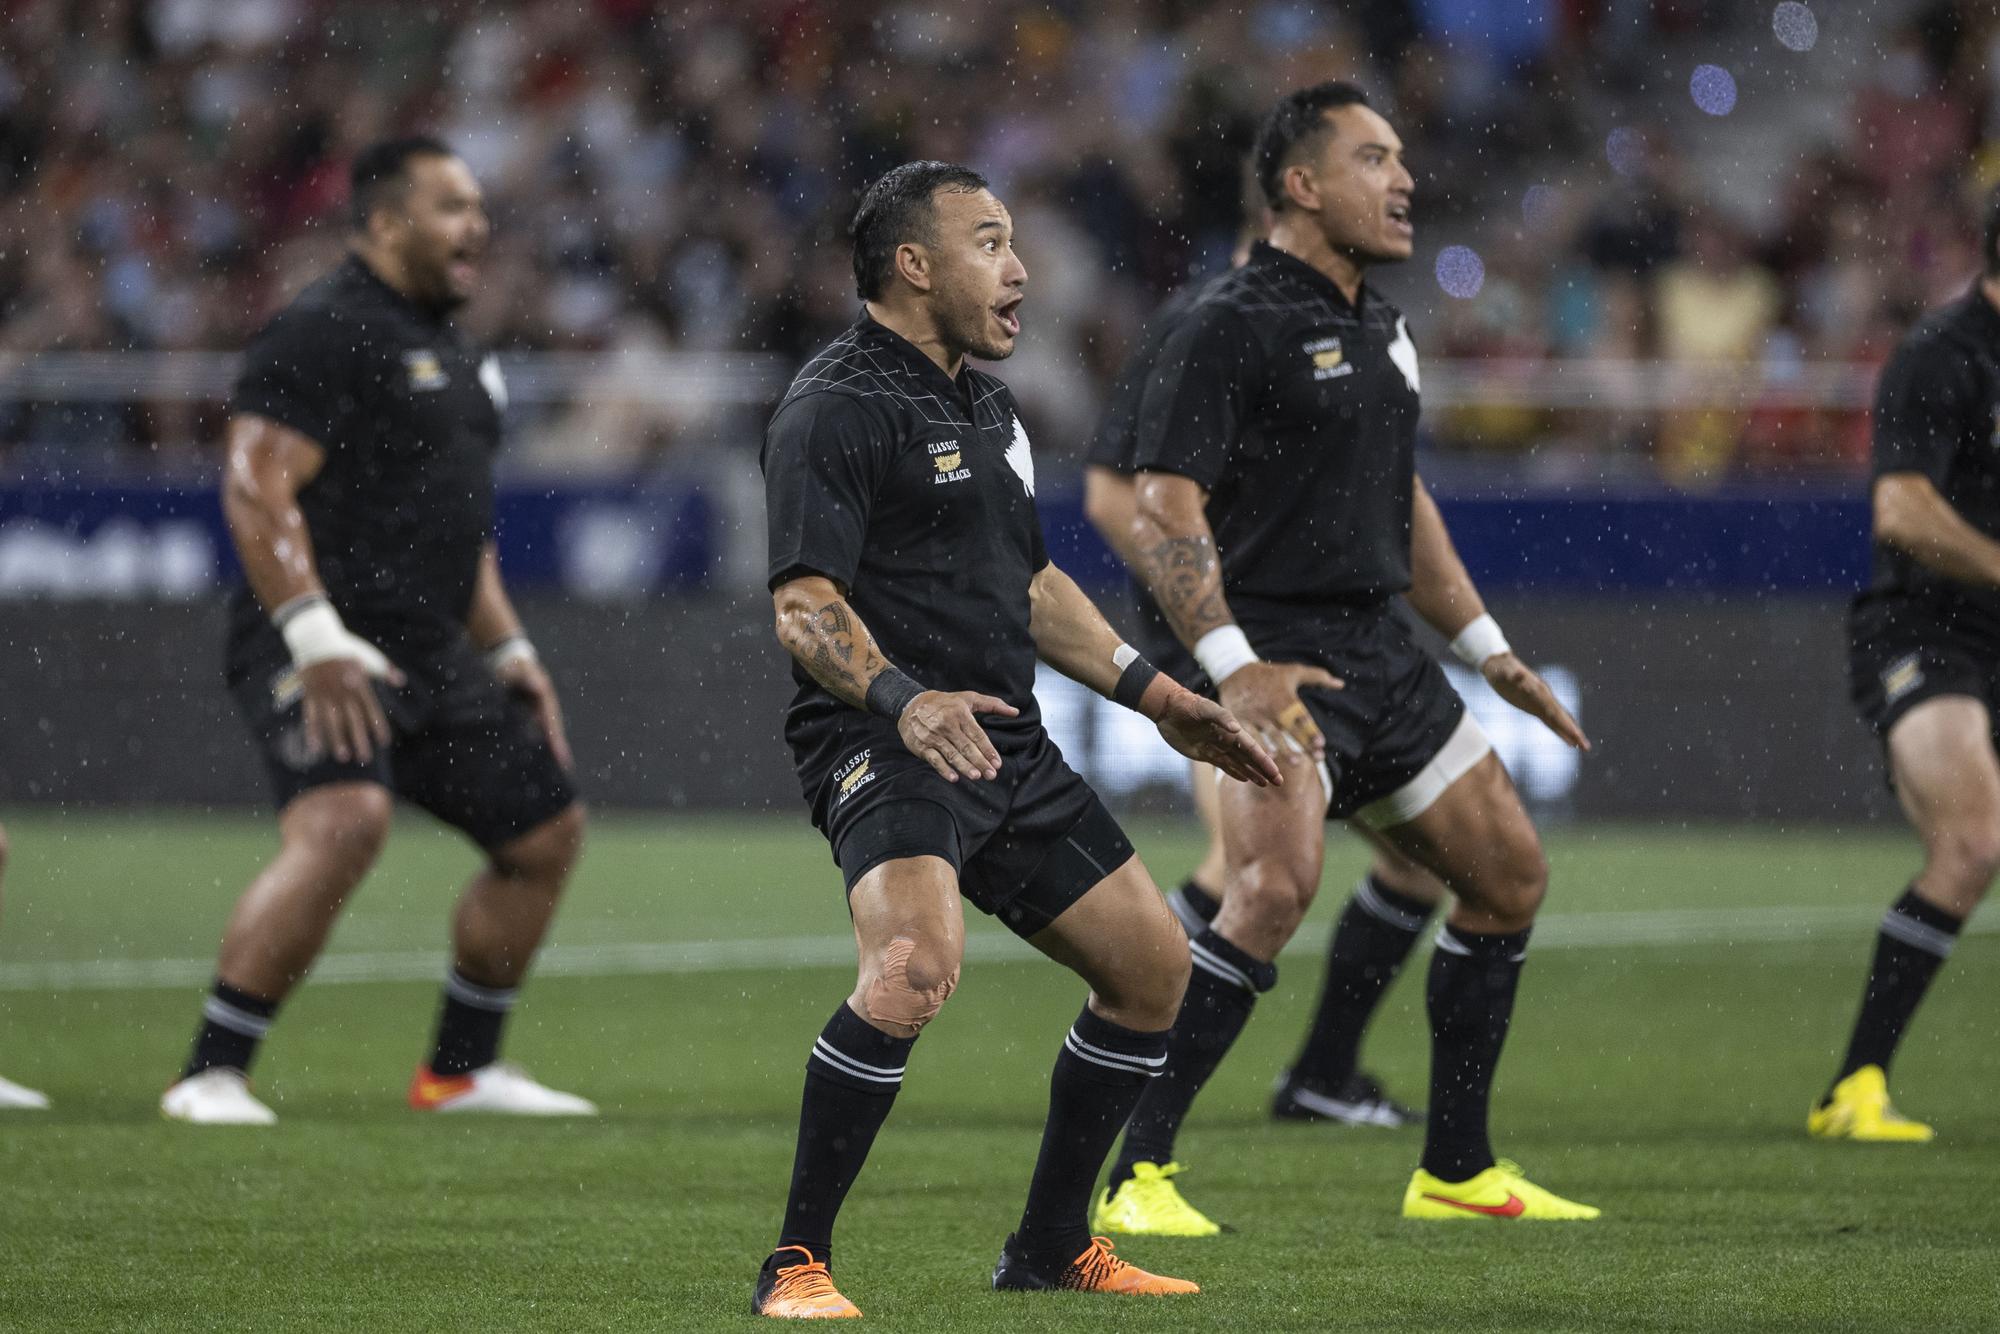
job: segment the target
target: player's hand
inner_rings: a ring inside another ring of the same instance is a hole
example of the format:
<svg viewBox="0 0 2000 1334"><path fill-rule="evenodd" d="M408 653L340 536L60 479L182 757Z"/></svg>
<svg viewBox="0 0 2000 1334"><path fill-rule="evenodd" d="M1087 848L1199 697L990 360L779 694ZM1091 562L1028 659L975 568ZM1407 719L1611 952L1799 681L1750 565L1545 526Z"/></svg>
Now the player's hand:
<svg viewBox="0 0 2000 1334"><path fill-rule="evenodd" d="M331 754L340 763L369 763L378 747L387 747L391 739L389 724L373 682L378 679L400 686L406 678L383 657L380 670L372 670L373 660L356 656L329 658L298 667L306 739L311 755Z"/></svg>
<svg viewBox="0 0 2000 1334"><path fill-rule="evenodd" d="M1232 672L1219 688L1222 704L1274 755L1282 759L1304 759L1316 763L1324 759L1326 740L1297 693L1303 688L1342 689L1345 683L1317 666L1255 661Z"/></svg>
<svg viewBox="0 0 2000 1334"><path fill-rule="evenodd" d="M1180 753L1194 760L1212 765L1232 779L1263 787L1283 785L1283 776L1274 758L1227 709L1184 688L1174 687L1156 721L1161 736Z"/></svg>
<svg viewBox="0 0 2000 1334"><path fill-rule="evenodd" d="M997 777L1002 761L977 719L980 714L1014 717L1020 711L1002 700L974 692L927 691L910 700L897 721L898 732L908 750L928 762L947 781L956 782L959 778L992 780Z"/></svg>
<svg viewBox="0 0 2000 1334"><path fill-rule="evenodd" d="M554 756L565 771L573 770L573 755L567 738L563 715L552 679L538 659L531 655L522 655L510 659L494 670L502 685L525 698L535 709Z"/></svg>
<svg viewBox="0 0 2000 1334"><path fill-rule="evenodd" d="M1567 744L1581 751L1591 751L1591 743L1572 716L1556 698L1544 680L1511 652L1491 654L1480 666L1481 673L1496 692L1511 705L1537 718Z"/></svg>

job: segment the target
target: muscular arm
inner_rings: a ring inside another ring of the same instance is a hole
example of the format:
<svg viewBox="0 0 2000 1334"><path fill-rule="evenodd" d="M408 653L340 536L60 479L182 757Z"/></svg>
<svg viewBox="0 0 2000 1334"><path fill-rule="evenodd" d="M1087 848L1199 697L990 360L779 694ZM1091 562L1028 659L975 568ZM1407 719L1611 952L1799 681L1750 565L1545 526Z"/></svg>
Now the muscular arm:
<svg viewBox="0 0 2000 1334"><path fill-rule="evenodd" d="M1031 631L1039 658L1073 680L1110 699L1125 666L1114 661L1114 655L1123 642L1092 601L1069 576L1051 562L1036 575L1031 584ZM1136 710L1149 718L1158 718L1167 694L1178 687L1162 673L1149 685Z"/></svg>
<svg viewBox="0 0 2000 1334"><path fill-rule="evenodd" d="M889 665L872 635L832 580L819 576L803 576L780 585L773 593L778 640L812 677L842 701L858 709L865 709L868 687Z"/></svg>
<svg viewBox="0 0 2000 1334"><path fill-rule="evenodd" d="M482 649L489 649L524 633L521 620L512 604L501 575L496 544L489 540L482 550L473 593L466 621L467 630L474 644Z"/></svg>
<svg viewBox="0 0 2000 1334"><path fill-rule="evenodd" d="M1416 478L1413 500L1411 542L1412 585L1406 600L1421 617L1449 641L1487 610L1453 543L1437 505L1420 477Z"/></svg>
<svg viewBox="0 0 2000 1334"><path fill-rule="evenodd" d="M1876 478L1872 494L1874 540L1903 552L1933 571L1971 585L2000 586L2000 543L1973 527L1951 506L1928 477L1916 472L1891 472Z"/></svg>
<svg viewBox="0 0 2000 1334"><path fill-rule="evenodd" d="M1137 516L1136 488L1132 477L1102 466L1086 465L1084 472L1084 506L1086 517L1126 567L1136 573L1140 569L1139 547L1135 539L1135 523Z"/></svg>
<svg viewBox="0 0 2000 1334"><path fill-rule="evenodd" d="M805 575L780 584L773 592L777 637L791 656L821 685L850 706L892 718L907 750L927 762L947 781L995 779L1003 762L978 721L978 715L1014 716L1019 710L1004 701L974 692L920 688L885 658L873 636L833 580L817 575ZM869 688L882 678L885 691L882 698L871 702ZM899 687L893 702L887 692Z"/></svg>
<svg viewBox="0 0 2000 1334"><path fill-rule="evenodd" d="M1172 473L1140 472L1136 479L1136 509L1131 529L1136 558L1135 568L1182 642L1192 648L1206 633L1234 622L1224 598L1219 553L1204 510L1206 495L1198 483Z"/></svg>
<svg viewBox="0 0 2000 1334"><path fill-rule="evenodd" d="M305 521L296 501L299 492L317 476L325 461L325 450L308 436L258 415L241 414L231 417L227 430L227 458L221 505L249 585L267 611L273 611L303 595L324 594Z"/></svg>

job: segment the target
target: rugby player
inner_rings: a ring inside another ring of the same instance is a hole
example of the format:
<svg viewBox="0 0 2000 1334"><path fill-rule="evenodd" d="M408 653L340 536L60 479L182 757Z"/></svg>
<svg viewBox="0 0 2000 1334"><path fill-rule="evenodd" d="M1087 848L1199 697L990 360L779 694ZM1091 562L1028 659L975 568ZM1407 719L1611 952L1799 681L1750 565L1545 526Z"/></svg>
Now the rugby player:
<svg viewBox="0 0 2000 1334"><path fill-rule="evenodd" d="M1188 973L1187 940L1118 825L1048 740L1032 692L1037 659L1153 720L1171 745L1255 787L1279 778L1274 761L1222 708L1180 687L1121 642L1090 601L1047 557L1036 512L1031 446L1009 389L965 360L1007 358L1019 333L1026 272L1012 247L1012 218L975 172L949 163L915 162L893 169L868 188L853 223L853 263L863 314L802 368L769 424L764 452L775 625L797 687L785 728L812 817L842 870L859 953L858 982L815 1040L808 1058L793 1178L778 1243L757 1277L751 1309L765 1317L855 1317L829 1272L834 1219L892 1105L916 1039L958 985L963 945L963 897L1081 976L1091 993L1056 1054L1045 1133L1019 1228L1005 1241L991 1281L997 1289L1149 1294L1194 1293L1196 1285L1129 1266L1085 1225L1093 1182L1143 1085L1160 1067Z"/></svg>
<svg viewBox="0 0 2000 1334"><path fill-rule="evenodd" d="M1926 318L1905 338L1879 378L1874 409L1872 509L1873 576L1850 615L1850 691L1858 710L1884 747L1888 780L1925 849L1921 869L1882 918L1859 1013L1830 1088L1808 1114L1808 1131L1815 1137L1875 1142L1928 1142L1932 1127L1900 1115L1890 1102L1886 1080L1898 1044L1930 984L2000 868L2000 757L1996 757L1996 703L2000 703L2000 372L2000 191L1987 200L1983 275L1967 294Z"/></svg>
<svg viewBox="0 0 2000 1334"><path fill-rule="evenodd" d="M186 1068L161 1101L165 1116L194 1123L269 1124L275 1115L248 1090L247 1071L282 1002L314 962L342 906L380 854L398 795L466 834L486 855L452 916L452 954L431 1054L415 1071L408 1100L421 1111L593 1115L590 1102L543 1086L497 1056L503 1025L578 855L583 829L556 692L507 597L492 537L493 457L501 438L502 379L451 324L450 313L470 297L489 230L480 189L465 164L438 140L412 136L371 146L352 165L352 253L277 315L251 343L232 400L223 504L248 583L233 596L225 677L262 754L279 812L280 850L237 902Z"/></svg>
<svg viewBox="0 0 2000 1334"><path fill-rule="evenodd" d="M1588 742L1545 685L1512 651L1475 589L1414 466L1419 366L1404 319L1363 280L1368 267L1409 257L1413 184L1396 133L1353 86L1330 82L1289 94L1263 122L1254 152L1273 227L1245 265L1207 288L1165 337L1141 406L1136 465L1140 570L1160 608L1231 711L1278 749L1291 781L1268 790L1224 782L1220 810L1229 874L1220 912L1191 942L1194 969L1163 1074L1142 1096L1096 1216L1101 1226L1146 1233L1163 1219L1126 1204L1144 1165L1157 1178L1192 1102L1278 975L1274 960L1310 905L1320 879L1326 820L1353 817L1438 878L1457 899L1438 936L1427 987L1433 1061L1424 1152L1402 1201L1405 1218L1590 1219L1598 1211L1554 1196L1493 1155L1487 1105L1546 871L1537 835L1505 770L1435 661L1415 646L1393 603L1399 594L1508 700L1579 748ZM1155 1180L1148 1197L1178 1193Z"/></svg>
<svg viewBox="0 0 2000 1334"><path fill-rule="evenodd" d="M1372 845L1373 865L1357 886L1334 928L1314 1021L1298 1056L1278 1077L1270 1109L1275 1120L1397 1127L1420 1123L1423 1114L1390 1098L1379 1080L1359 1068L1359 1048L1369 1022L1445 891L1435 879L1358 822L1350 826ZM1130 537L1137 511L1131 482L1139 406L1159 348L1171 326L1200 293L1203 284L1193 282L1166 299L1147 323L1142 339L1116 377L1085 459L1085 514L1130 570L1138 568L1140 556ZM1208 840L1203 858L1168 900L1191 936L1198 935L1217 913L1225 881L1225 859L1216 810L1219 801L1213 769L1193 763L1190 776L1195 809ZM1190 689L1207 690L1208 682L1134 574L1131 591L1136 620L1136 648ZM1249 210L1256 221L1244 227L1231 266L1247 263L1251 245L1268 233L1269 215L1259 199ZM1127 1203L1153 1217L1173 1209L1174 1199L1163 1194L1151 1209L1138 1196L1150 1191L1150 1176L1126 1194ZM1214 1225L1189 1213L1186 1230L1205 1236ZM1160 1165L1161 1179L1178 1174L1178 1164Z"/></svg>
<svg viewBox="0 0 2000 1334"><path fill-rule="evenodd" d="M44 1110L50 1106L47 1095L0 1077L0 1110ZM0 878L4 878L4 871L8 848L4 827L0 827Z"/></svg>

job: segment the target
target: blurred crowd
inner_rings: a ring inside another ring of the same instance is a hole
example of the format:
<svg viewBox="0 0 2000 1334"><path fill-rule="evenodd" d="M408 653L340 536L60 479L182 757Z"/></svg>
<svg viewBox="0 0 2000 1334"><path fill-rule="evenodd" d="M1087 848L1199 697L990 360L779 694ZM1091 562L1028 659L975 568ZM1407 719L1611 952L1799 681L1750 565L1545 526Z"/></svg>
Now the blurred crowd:
<svg viewBox="0 0 2000 1334"><path fill-rule="evenodd" d="M1080 451L1101 391L1154 301L1190 276L1224 264L1241 218L1239 159L1259 112L1288 87L1339 76L1367 86L1410 143L1424 236L1467 245L1483 259L1483 287L1465 299L1441 294L1426 260L1390 277L1430 357L1517 368L1569 357L1660 358L1710 374L1718 364L1747 368L1757 388L1740 402L1630 409L1451 396L1428 424L1439 453L1480 458L1617 451L1682 482L1775 468L1854 466L1866 453L1859 413L1783 390L1815 365L1875 362L1914 313L1958 291L1977 266L1976 202L2000 142L2000 22L1975 3L1819 5L1853 24L1891 12L1868 66L1843 77L1843 129L1804 155L1777 209L1733 209L1680 122L1704 119L1680 85L1658 96L1660 53L1771 38L1770 7L1713 0L1052 0L728 0L656 5L637 0L0 0L0 460L13 472L212 463L217 405L8 388L27 358L51 352L230 350L343 246L346 164L361 143L418 127L441 134L466 157L488 188L497 233L467 326L503 351L583 353L581 381L521 408L515 438L524 466L634 471L687 451L757 439L757 392L632 395L681 353L767 353L778 375L855 311L843 233L860 184L914 156L962 159L986 171L1012 209L1030 278L1029 333L1010 368L1047 453Z"/></svg>

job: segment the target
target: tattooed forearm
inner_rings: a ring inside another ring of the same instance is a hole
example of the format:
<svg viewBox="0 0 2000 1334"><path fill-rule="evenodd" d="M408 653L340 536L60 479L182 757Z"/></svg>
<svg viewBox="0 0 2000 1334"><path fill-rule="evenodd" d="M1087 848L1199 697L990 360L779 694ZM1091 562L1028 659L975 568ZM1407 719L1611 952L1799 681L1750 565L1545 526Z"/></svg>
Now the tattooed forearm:
<svg viewBox="0 0 2000 1334"><path fill-rule="evenodd" d="M1157 603L1182 641L1191 645L1211 630L1232 620L1224 599L1218 555L1212 536L1172 537L1141 549L1141 572Z"/></svg>
<svg viewBox="0 0 2000 1334"><path fill-rule="evenodd" d="M808 613L780 616L779 634L786 648L818 682L846 702L863 708L869 684L888 665L869 631L842 601L833 600Z"/></svg>

